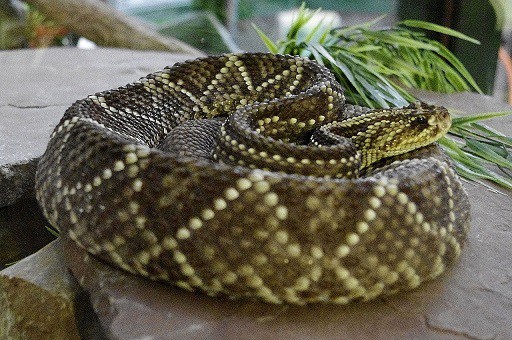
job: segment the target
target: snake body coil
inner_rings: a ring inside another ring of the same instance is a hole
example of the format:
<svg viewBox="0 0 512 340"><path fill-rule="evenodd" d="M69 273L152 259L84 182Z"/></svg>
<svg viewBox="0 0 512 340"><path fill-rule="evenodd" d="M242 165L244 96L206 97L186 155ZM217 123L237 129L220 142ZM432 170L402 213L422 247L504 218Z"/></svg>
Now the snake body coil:
<svg viewBox="0 0 512 340"><path fill-rule="evenodd" d="M92 95L71 105L57 126L38 168L36 179L37 197L49 222L90 253L122 269L157 280L168 281L188 290L201 290L210 295L226 295L233 298L256 297L271 303L348 302L414 288L424 281L436 277L458 257L469 225L469 203L458 178L445 156L433 142L449 128L449 117L445 109L416 104L400 109L351 111L352 107L345 105L342 89L327 69L309 60L297 57L266 54L242 54L203 58L175 65L121 88Z"/></svg>

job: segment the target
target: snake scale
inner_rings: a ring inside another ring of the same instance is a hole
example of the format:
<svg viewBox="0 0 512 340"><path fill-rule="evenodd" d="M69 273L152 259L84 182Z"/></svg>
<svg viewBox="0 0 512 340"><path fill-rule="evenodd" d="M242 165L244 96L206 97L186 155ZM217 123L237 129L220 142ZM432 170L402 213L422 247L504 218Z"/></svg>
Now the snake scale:
<svg viewBox="0 0 512 340"><path fill-rule="evenodd" d="M413 288L439 275L458 257L466 236L470 218L468 199L450 162L434 142L449 129L450 119L446 109L417 103L401 108L370 110L347 105L341 87L326 68L310 60L298 57L258 53L248 53L207 57L176 64L123 87L95 94L76 102L68 109L53 133L36 175L37 198L48 221L89 253L126 271L160 281L170 282L184 289L237 298L256 298L267 302L302 304L316 302L345 303L363 301Z"/></svg>

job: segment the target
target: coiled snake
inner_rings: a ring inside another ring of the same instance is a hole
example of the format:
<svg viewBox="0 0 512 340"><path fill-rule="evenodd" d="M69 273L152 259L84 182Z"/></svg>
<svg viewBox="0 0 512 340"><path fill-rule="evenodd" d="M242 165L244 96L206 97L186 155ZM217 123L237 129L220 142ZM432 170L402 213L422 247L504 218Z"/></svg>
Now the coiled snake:
<svg viewBox="0 0 512 340"><path fill-rule="evenodd" d="M469 223L469 202L458 177L434 141L447 131L451 121L445 108L416 103L400 109L370 110L345 105L342 89L327 69L312 61L298 57L257 53L208 57L178 64L147 76L124 87L95 94L73 103L57 126L39 165L36 178L37 199L50 223L90 253L124 270L156 280L168 281L188 290L200 290L212 295L258 298L271 303L291 303L330 302L343 304L355 300L369 300L381 295L409 289L437 276L458 257Z"/></svg>

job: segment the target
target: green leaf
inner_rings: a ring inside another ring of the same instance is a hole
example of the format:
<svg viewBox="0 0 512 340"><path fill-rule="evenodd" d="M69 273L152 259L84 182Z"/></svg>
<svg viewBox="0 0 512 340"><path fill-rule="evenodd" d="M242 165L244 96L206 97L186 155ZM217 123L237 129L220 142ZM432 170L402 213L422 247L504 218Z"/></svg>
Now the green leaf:
<svg viewBox="0 0 512 340"><path fill-rule="evenodd" d="M381 46L373 45L365 45L361 46L354 46L349 48L352 53L362 53L372 51L382 50L382 48Z"/></svg>
<svg viewBox="0 0 512 340"><path fill-rule="evenodd" d="M365 78L357 73L355 73L354 76L355 80L359 82L364 88L379 105L381 107L389 107L389 106L382 96L383 93L378 89L374 86L369 83Z"/></svg>
<svg viewBox="0 0 512 340"><path fill-rule="evenodd" d="M466 144L469 149L474 153L487 160L499 166L506 167L504 168L512 169L512 162L503 157L498 153L494 151L491 147L485 144L472 139L466 139Z"/></svg>
<svg viewBox="0 0 512 340"><path fill-rule="evenodd" d="M308 33L304 39L304 42L310 42L315 35L316 35L320 28L323 28L323 31L318 40L321 40L327 36L331 30L332 26L332 21L329 25L325 26L324 26L323 22L325 18L322 18L316 26Z"/></svg>
<svg viewBox="0 0 512 340"><path fill-rule="evenodd" d="M463 177L470 180L475 182L487 188L492 191L505 195L508 195L490 186L484 182L478 179L483 179L493 181L491 180L493 179L488 177L490 176L482 175L472 170L460 163L455 161L454 165L458 174Z"/></svg>
<svg viewBox="0 0 512 340"><path fill-rule="evenodd" d="M444 34L459 38L460 39L468 41L475 44L479 44L481 42L462 33L452 29L432 23L418 20L405 20L398 23L398 25L406 25L404 26L419 28Z"/></svg>
<svg viewBox="0 0 512 340"><path fill-rule="evenodd" d="M365 31L364 33L365 35L379 40L379 41L388 43L393 45L397 45L405 47L412 48L430 50L437 51L438 47L433 45L429 43L426 43L409 38L398 35L393 35L387 34L381 31Z"/></svg>
<svg viewBox="0 0 512 340"><path fill-rule="evenodd" d="M50 232L53 236L58 237L59 235L59 231L50 226L45 226L45 229Z"/></svg>
<svg viewBox="0 0 512 340"><path fill-rule="evenodd" d="M494 147L506 148L510 148L512 140L510 137L504 137L487 135L484 133L482 133L478 130L471 127L474 123L470 125L469 124L469 128L465 126L461 127L455 127L449 130L449 134L451 134L462 139L467 138L471 138L478 141L485 143Z"/></svg>
<svg viewBox="0 0 512 340"><path fill-rule="evenodd" d="M438 46L439 55L445 58L450 62L453 66L471 85L475 89L481 94L483 93L479 86L476 83L471 75L457 57L443 45L436 41L432 41L431 44Z"/></svg>
<svg viewBox="0 0 512 340"><path fill-rule="evenodd" d="M320 53L313 47L309 47L310 52L312 53L313 57L316 61L317 62L322 65L325 65L323 61L323 59Z"/></svg>
<svg viewBox="0 0 512 340"><path fill-rule="evenodd" d="M303 2L294 21L293 21L287 34L287 39L297 39L298 34L301 28L307 24L311 19L316 14L321 11L321 8L316 9L318 10L312 11L305 7L305 3Z"/></svg>
<svg viewBox="0 0 512 340"><path fill-rule="evenodd" d="M470 123L470 126L475 128L489 135L489 136L498 137L506 137L506 135L494 129L483 124L477 123Z"/></svg>
<svg viewBox="0 0 512 340"><path fill-rule="evenodd" d="M477 114L461 117L456 117L452 118L452 126L458 126L479 121L493 118L506 116L512 114L512 111L507 111L503 112L497 112L485 113Z"/></svg>
<svg viewBox="0 0 512 340"><path fill-rule="evenodd" d="M471 123L470 126L475 129L487 134L487 138L491 138L496 141L500 143L501 143L507 147L512 148L512 137L508 137L500 132L489 127L483 124L477 123Z"/></svg>
<svg viewBox="0 0 512 340"><path fill-rule="evenodd" d="M384 14L370 21L361 24L349 26L338 28L333 31L333 34L339 37L342 36L347 36L349 32L350 33L361 30L362 29L368 29L372 26L373 26L379 22L387 16L388 15Z"/></svg>
<svg viewBox="0 0 512 340"><path fill-rule="evenodd" d="M484 166L464 152L455 142L445 136L439 139L439 143L445 151L454 161L456 166L466 169L466 173L471 173L471 176L474 176L492 181L508 189L512 189L512 180L505 178L486 168ZM464 175L464 172L459 174Z"/></svg>
<svg viewBox="0 0 512 340"><path fill-rule="evenodd" d="M354 78L353 74L345 64L340 61L342 60L335 60L333 56L321 45L316 43L310 43L309 46L313 48L335 68L341 71L346 78L357 88L357 83Z"/></svg>
<svg viewBox="0 0 512 340"><path fill-rule="evenodd" d="M261 30L253 23L252 26L266 46L271 53L278 53L278 49L277 45L273 43L271 39Z"/></svg>

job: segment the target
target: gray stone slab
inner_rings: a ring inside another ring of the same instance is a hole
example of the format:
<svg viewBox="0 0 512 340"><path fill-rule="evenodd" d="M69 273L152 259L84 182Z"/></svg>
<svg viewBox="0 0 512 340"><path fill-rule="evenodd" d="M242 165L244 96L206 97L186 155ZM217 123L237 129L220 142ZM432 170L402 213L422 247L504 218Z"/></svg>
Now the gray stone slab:
<svg viewBox="0 0 512 340"><path fill-rule="evenodd" d="M512 111L512 106L491 96L478 94L479 93L466 92L456 93L447 95L423 90L416 90L411 91L414 95L426 102L433 105L439 105L444 106L449 109L452 114L458 114L462 115L467 114L472 114L488 112ZM508 118L501 118L487 121L484 123L495 124L499 121L507 122L505 126L500 125L502 132L508 135L512 135L512 119Z"/></svg>
<svg viewBox="0 0 512 340"><path fill-rule="evenodd" d="M196 57L191 55L183 55L160 52L152 52L117 49L110 49L80 50L72 48L49 48L33 50L0 51L0 103L0 108L7 105L11 105L23 108L60 105L68 106L76 100L102 90L124 85L152 72L178 61Z"/></svg>
<svg viewBox="0 0 512 340"><path fill-rule="evenodd" d="M52 106L21 108L13 106L0 107L0 164L6 165L19 163L19 162L40 157L44 151L50 135L53 129L64 113L67 106L59 105Z"/></svg>
<svg viewBox="0 0 512 340"><path fill-rule="evenodd" d="M24 196L30 195L34 184L33 179L35 164L44 151L50 135L64 113L65 109L75 101L95 92L124 85L159 69L183 60L198 57L193 55L184 55L159 52L151 52L114 49L81 50L69 48L52 48L35 50L0 51L0 207L12 204Z"/></svg>

